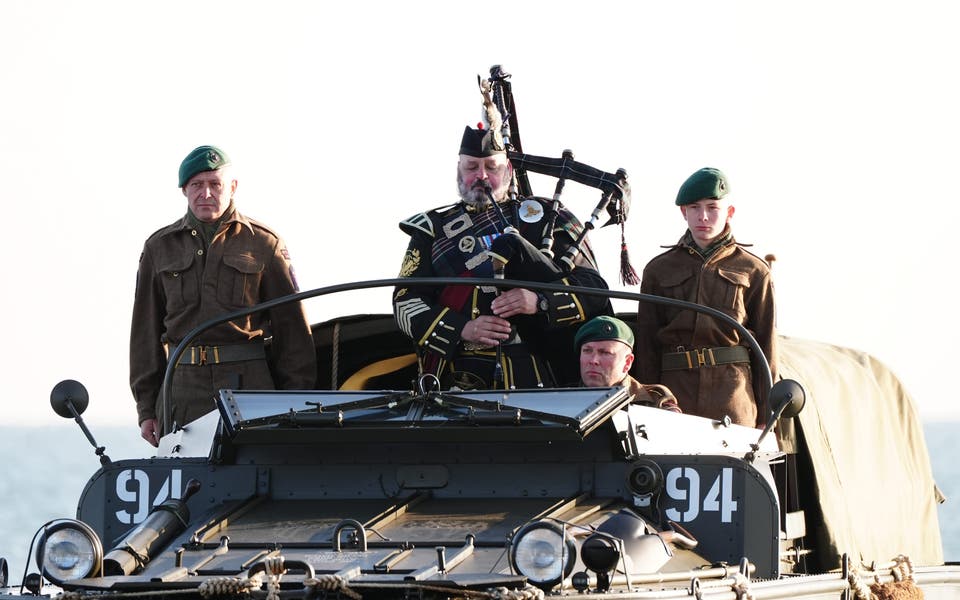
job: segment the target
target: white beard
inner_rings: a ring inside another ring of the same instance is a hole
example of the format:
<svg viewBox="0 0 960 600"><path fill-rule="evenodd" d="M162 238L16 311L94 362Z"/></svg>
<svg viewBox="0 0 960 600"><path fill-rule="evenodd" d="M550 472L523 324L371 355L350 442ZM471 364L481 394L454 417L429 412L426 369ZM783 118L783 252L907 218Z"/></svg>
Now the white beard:
<svg viewBox="0 0 960 600"><path fill-rule="evenodd" d="M461 187L460 194L462 201L468 206L480 210L484 209L490 206L490 199L484 190L480 188L473 188L468 190Z"/></svg>
<svg viewBox="0 0 960 600"><path fill-rule="evenodd" d="M458 175L458 188L461 199L466 206L479 210L483 210L492 206L491 201L491 195L495 198L498 203L503 202L506 198L507 192L506 188L498 193L495 191L489 194L484 190L482 186L475 186L469 189L466 188L461 178Z"/></svg>

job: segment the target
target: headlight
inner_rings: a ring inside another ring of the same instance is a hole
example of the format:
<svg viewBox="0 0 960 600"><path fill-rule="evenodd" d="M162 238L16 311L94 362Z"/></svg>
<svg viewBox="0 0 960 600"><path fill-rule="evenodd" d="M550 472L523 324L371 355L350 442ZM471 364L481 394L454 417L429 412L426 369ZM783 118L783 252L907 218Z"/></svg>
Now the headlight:
<svg viewBox="0 0 960 600"><path fill-rule="evenodd" d="M588 537L581 543L581 560L586 568L598 573L608 573L614 570L621 558L622 541L606 534L598 533Z"/></svg>
<svg viewBox="0 0 960 600"><path fill-rule="evenodd" d="M103 556L102 544L96 533L87 525L79 521L65 519L53 523L45 528L37 548L36 558L37 564L44 576L56 584L99 574Z"/></svg>
<svg viewBox="0 0 960 600"><path fill-rule="evenodd" d="M581 543L581 559L586 567L599 573L610 572L617 566L621 559L625 559L625 567L628 573L633 574L655 573L671 559L672 553L662 537L654 533L648 533L647 525L641 517L629 510L622 509L598 526L596 532Z"/></svg>
<svg viewBox="0 0 960 600"><path fill-rule="evenodd" d="M572 572L576 557L576 546L571 536L567 534L559 524L548 521L536 521L526 525L517 532L511 547L511 563L516 571L527 578L534 585L545 590L553 588Z"/></svg>

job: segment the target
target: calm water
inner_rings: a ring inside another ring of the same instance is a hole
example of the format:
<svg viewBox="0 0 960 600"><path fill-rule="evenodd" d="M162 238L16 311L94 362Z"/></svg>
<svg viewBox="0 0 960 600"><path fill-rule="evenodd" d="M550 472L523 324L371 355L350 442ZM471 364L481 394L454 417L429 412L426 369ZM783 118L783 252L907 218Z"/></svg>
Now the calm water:
<svg viewBox="0 0 960 600"><path fill-rule="evenodd" d="M4 476L0 478L0 556L5 557L10 567L10 581L21 581L30 540L37 529L47 521L55 518L75 516L76 503L87 480L99 467L98 458L79 429L71 424L64 426L41 428L22 428L0 427L0 454L6 466ZM936 481L949 500L938 508L946 561L960 561L960 461L956 460L956 437L960 429L960 422L926 424L925 431ZM149 455L149 447L140 440L136 428L98 428L93 433L98 444L106 446L108 457L118 459Z"/></svg>

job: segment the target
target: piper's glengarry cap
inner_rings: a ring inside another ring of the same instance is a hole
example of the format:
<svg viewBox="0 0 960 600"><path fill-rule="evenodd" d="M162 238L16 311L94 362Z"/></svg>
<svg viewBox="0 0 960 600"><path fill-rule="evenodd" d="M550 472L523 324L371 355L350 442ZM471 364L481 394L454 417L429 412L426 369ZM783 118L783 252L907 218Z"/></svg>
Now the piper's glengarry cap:
<svg viewBox="0 0 960 600"><path fill-rule="evenodd" d="M464 131L461 142L459 154L480 158L487 157L492 155L505 153L505 150L502 139L498 134L491 130L475 129L467 126Z"/></svg>

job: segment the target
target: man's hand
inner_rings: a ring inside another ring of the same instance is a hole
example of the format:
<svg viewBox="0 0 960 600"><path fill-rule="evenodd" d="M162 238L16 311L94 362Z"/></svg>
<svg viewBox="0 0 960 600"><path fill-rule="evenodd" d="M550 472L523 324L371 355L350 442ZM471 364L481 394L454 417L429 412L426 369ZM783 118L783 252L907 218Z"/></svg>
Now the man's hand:
<svg viewBox="0 0 960 600"><path fill-rule="evenodd" d="M507 340L510 336L511 326L509 322L502 318L496 316L482 315L468 322L461 331L461 339L470 342L486 346L494 346L499 342Z"/></svg>
<svg viewBox="0 0 960 600"><path fill-rule="evenodd" d="M157 447L159 438L158 423L156 419L146 419L141 424L141 434L142 438L149 442L152 446Z"/></svg>
<svg viewBox="0 0 960 600"><path fill-rule="evenodd" d="M517 315L523 314L532 315L538 313L538 299L537 294L529 290L521 288L514 288L506 291L502 293L492 301L491 307L495 315L504 319Z"/></svg>

